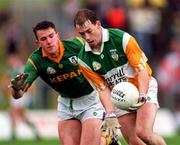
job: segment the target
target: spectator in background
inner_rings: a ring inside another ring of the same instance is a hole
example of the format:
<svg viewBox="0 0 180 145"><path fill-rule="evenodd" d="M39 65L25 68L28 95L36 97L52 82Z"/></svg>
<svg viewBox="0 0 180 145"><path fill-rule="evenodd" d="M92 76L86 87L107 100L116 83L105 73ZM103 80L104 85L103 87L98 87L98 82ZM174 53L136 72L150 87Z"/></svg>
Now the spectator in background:
<svg viewBox="0 0 180 145"><path fill-rule="evenodd" d="M176 36L176 37L180 35L180 7L179 10L175 11L172 12L172 16L171 29L171 35Z"/></svg>
<svg viewBox="0 0 180 145"><path fill-rule="evenodd" d="M22 50L24 43L24 39L21 31L19 25L18 27L18 23L16 17L12 16L11 16L8 21L6 31L7 29L6 34L6 53L7 55L17 53L21 52L19 51Z"/></svg>
<svg viewBox="0 0 180 145"><path fill-rule="evenodd" d="M126 25L127 21L126 11L123 4L117 0L113 0L112 5L105 13L105 21L107 25L107 27L116 28L122 29L124 30L126 29Z"/></svg>
<svg viewBox="0 0 180 145"><path fill-rule="evenodd" d="M87 0L82 8L86 8L95 12L100 19L101 19L104 26L107 26L108 25L106 21L106 15L105 15L106 13L109 9L112 4L112 0L105 1L103 0Z"/></svg>
<svg viewBox="0 0 180 145"><path fill-rule="evenodd" d="M153 37L157 35L157 34L160 30L161 22L161 18L162 16L160 10L155 7L151 5L150 4L148 1L144 1L144 0L141 3L137 4L131 4L130 2L129 7L130 5L128 12L129 30L131 34L135 37L140 46L147 56L151 58L153 52L154 46L152 45L153 41Z"/></svg>
<svg viewBox="0 0 180 145"><path fill-rule="evenodd" d="M163 104L166 106L164 107L168 107L172 110L176 110L175 106L179 108L180 109L180 69L180 35L172 38L170 44L171 51L160 61L157 72L157 78L159 82L159 85L160 91L162 94Z"/></svg>
<svg viewBox="0 0 180 145"><path fill-rule="evenodd" d="M0 29L3 24L4 26L4 24L8 19L8 11L6 11L2 9L0 11Z"/></svg>
<svg viewBox="0 0 180 145"><path fill-rule="evenodd" d="M34 88L33 86L29 92L24 94L24 97L18 100L16 100L12 97L9 98L9 103L10 107L9 108L9 112L11 120L12 126L12 139L16 139L16 129L18 125L20 122L24 123L30 127L34 134L36 138L36 139L40 139L40 137L37 129L34 123L30 121L26 115L26 110L32 101L32 92ZM23 62L19 55L14 53L14 54L9 55L7 60L8 66L8 72L3 77L3 83L6 84L2 86L5 86L7 88L9 82L12 78L13 77L23 71ZM3 88L5 94L6 93L7 89ZM10 91L9 94L10 96Z"/></svg>
<svg viewBox="0 0 180 145"><path fill-rule="evenodd" d="M84 7L91 10L95 12L99 15L100 13L100 6L101 4L99 0L87 0Z"/></svg>
<svg viewBox="0 0 180 145"><path fill-rule="evenodd" d="M170 11L179 11L180 9L180 5L179 0L171 0L169 1L168 1L170 9L172 10Z"/></svg>
<svg viewBox="0 0 180 145"><path fill-rule="evenodd" d="M176 37L172 38L170 45L171 51L167 54L165 56L160 62L157 72L157 77L159 82L159 86L162 99L161 97L161 99L164 106L165 107L169 108L175 113L175 117L177 121L178 128L180 131L180 88L179 90L180 86L180 36L174 36Z"/></svg>

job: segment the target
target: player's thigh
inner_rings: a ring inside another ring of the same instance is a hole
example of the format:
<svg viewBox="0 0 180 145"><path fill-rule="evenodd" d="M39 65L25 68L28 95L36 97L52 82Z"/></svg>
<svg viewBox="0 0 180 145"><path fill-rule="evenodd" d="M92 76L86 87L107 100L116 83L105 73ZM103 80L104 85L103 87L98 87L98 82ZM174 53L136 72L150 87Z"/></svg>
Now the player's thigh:
<svg viewBox="0 0 180 145"><path fill-rule="evenodd" d="M80 144L81 128L82 128L81 126L81 122L79 120L71 119L69 120L59 121L58 124L58 129L59 135L62 145L78 145Z"/></svg>
<svg viewBox="0 0 180 145"><path fill-rule="evenodd" d="M93 119L86 119L84 122L83 120L82 127L81 141L81 145L99 145L100 143L101 131L100 127L102 123L102 120L95 118L91 118Z"/></svg>
<svg viewBox="0 0 180 145"><path fill-rule="evenodd" d="M127 139L125 140L130 140L130 138L134 137L136 133L136 112L132 112L134 113L129 113L121 116L119 117L118 118L119 122L121 126L120 129L122 133L122 135Z"/></svg>
<svg viewBox="0 0 180 145"><path fill-rule="evenodd" d="M140 130L144 130L146 129L152 131L153 129L153 127L155 119L157 112L158 107L157 104L151 103L145 103L140 109L139 108L137 112L136 127L137 131Z"/></svg>

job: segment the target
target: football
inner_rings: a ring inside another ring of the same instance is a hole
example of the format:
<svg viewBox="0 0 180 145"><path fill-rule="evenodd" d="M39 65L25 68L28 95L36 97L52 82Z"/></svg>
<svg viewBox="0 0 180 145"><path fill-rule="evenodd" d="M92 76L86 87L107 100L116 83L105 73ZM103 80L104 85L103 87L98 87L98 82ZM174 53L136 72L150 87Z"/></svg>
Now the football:
<svg viewBox="0 0 180 145"><path fill-rule="evenodd" d="M118 109L128 110L132 105L137 103L138 101L139 96L139 92L135 85L129 82L122 82L117 84L116 84L113 88L111 92L112 102L114 103L115 107L120 108Z"/></svg>

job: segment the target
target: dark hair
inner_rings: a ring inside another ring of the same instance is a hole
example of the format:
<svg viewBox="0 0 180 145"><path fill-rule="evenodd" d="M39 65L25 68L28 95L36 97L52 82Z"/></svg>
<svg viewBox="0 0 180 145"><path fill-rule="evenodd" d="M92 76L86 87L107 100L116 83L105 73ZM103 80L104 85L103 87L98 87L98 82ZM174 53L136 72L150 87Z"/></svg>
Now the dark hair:
<svg viewBox="0 0 180 145"><path fill-rule="evenodd" d="M97 20L99 20L97 17L96 13L91 10L87 9L80 9L76 14L74 18L74 27L76 27L76 25L83 26L84 24L87 20L91 21L92 24L95 24Z"/></svg>
<svg viewBox="0 0 180 145"><path fill-rule="evenodd" d="M53 28L56 32L56 28L53 22L47 21L42 21L38 23L37 23L35 27L33 27L33 31L36 38L37 39L38 39L37 35L37 31L40 30L48 29L49 28Z"/></svg>

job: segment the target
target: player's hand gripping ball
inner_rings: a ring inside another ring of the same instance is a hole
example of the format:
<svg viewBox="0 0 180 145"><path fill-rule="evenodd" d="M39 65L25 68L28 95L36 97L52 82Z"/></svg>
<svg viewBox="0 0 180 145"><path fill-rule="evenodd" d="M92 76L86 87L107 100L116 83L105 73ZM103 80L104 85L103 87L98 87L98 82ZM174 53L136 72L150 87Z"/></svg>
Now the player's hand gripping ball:
<svg viewBox="0 0 180 145"><path fill-rule="evenodd" d="M112 100L112 101L117 108L125 110L131 110L130 108L135 104L137 104L139 100L139 92L135 85L131 84L133 83L127 82L123 82L116 84L113 88L111 92Z"/></svg>

